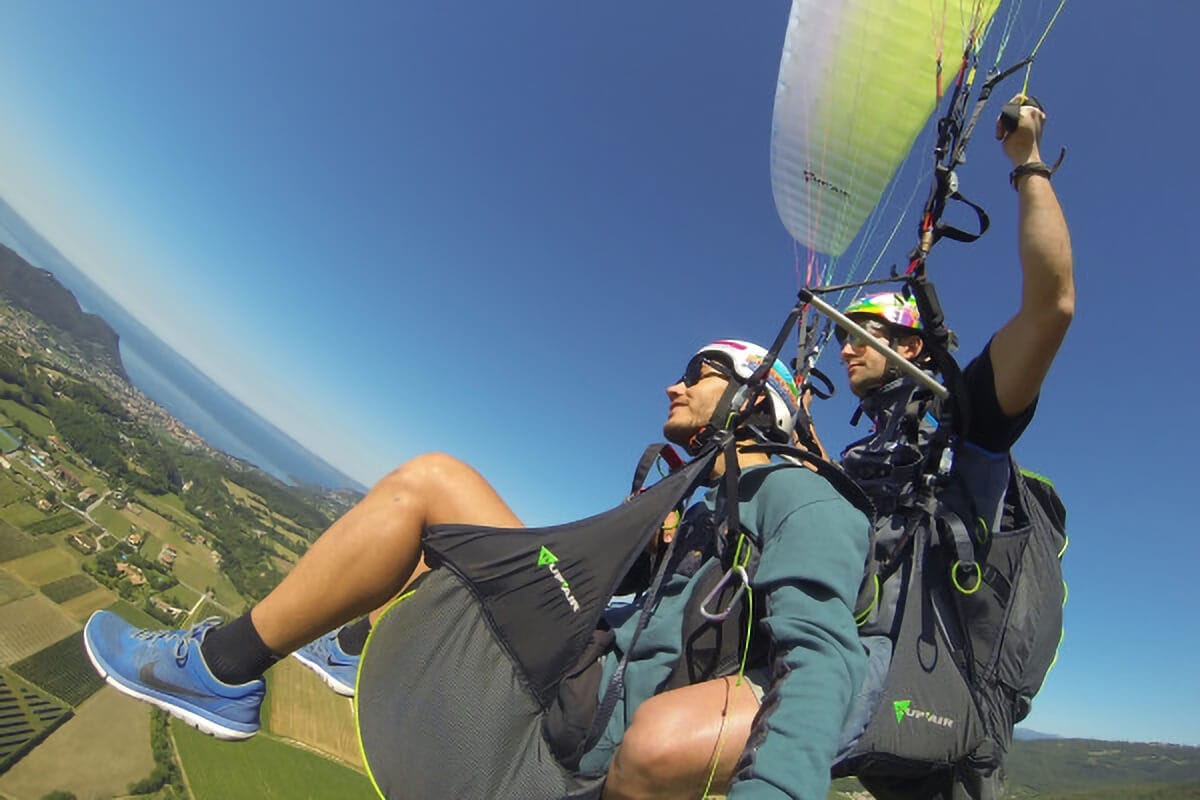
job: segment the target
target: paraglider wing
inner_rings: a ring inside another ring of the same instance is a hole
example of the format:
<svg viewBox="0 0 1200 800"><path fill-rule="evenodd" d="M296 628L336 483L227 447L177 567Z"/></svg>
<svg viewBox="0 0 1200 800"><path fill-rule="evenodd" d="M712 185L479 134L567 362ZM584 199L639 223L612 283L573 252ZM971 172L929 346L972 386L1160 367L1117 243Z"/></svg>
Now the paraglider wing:
<svg viewBox="0 0 1200 800"><path fill-rule="evenodd" d="M938 60L943 32L978 31L991 19L1000 0L951 0L942 4L921 0L793 0L780 66L772 126L771 171L774 199L783 223L794 238L808 248L835 257L842 254L879 201L883 191L936 106L938 98ZM946 41L951 71L957 67L956 35Z"/></svg>

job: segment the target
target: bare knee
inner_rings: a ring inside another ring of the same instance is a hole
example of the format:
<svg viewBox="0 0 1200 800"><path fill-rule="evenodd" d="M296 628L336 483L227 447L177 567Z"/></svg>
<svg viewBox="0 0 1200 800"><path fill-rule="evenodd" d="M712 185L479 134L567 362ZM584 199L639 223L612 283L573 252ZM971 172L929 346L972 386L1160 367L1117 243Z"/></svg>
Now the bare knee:
<svg viewBox="0 0 1200 800"><path fill-rule="evenodd" d="M369 496L374 506L385 509L413 511L422 526L449 523L480 525L494 527L519 527L522 523L482 476L468 464L445 453L434 452L420 455L395 469L376 484Z"/></svg>
<svg viewBox="0 0 1200 800"><path fill-rule="evenodd" d="M634 800L638 798L663 798L674 797L682 790L686 794L692 782L687 755L679 751L680 737L674 735L675 724L671 717L669 705L655 703L656 698L652 698L638 708L615 756L609 772L604 795L606 800Z"/></svg>
<svg viewBox="0 0 1200 800"><path fill-rule="evenodd" d="M463 462L445 453L433 452L419 455L401 465L386 475L375 484L371 492L395 497L402 496L428 497L437 493L452 482L456 475L475 471Z"/></svg>

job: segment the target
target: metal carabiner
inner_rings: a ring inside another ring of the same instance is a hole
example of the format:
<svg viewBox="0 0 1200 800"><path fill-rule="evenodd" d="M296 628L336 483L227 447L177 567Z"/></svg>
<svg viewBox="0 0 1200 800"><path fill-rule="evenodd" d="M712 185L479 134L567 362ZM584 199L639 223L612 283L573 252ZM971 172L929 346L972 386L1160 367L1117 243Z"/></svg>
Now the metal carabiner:
<svg viewBox="0 0 1200 800"><path fill-rule="evenodd" d="M745 591L749 584L748 574L742 565L734 565L724 574L719 582L703 600L700 607L700 614L707 620L711 622L724 622L732 612L737 602ZM741 584L737 589L724 610L720 612L709 612L706 608L718 595L735 573L740 578Z"/></svg>

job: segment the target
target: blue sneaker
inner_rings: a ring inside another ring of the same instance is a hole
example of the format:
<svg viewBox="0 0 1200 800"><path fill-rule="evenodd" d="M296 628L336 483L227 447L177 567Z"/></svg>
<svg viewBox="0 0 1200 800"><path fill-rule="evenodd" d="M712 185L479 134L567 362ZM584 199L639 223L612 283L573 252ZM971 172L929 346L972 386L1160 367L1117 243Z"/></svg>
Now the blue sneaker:
<svg viewBox="0 0 1200 800"><path fill-rule="evenodd" d="M239 740L251 737L260 729L259 713L265 694L265 681L259 679L240 685L225 684L213 675L202 657L200 645L208 631L222 621L213 617L187 630L159 631L136 628L111 611L97 611L89 619L84 630L85 649L94 667L105 680L120 692L155 705L203 732L220 739Z"/></svg>
<svg viewBox="0 0 1200 800"><path fill-rule="evenodd" d="M352 697L355 692L355 684L360 656L344 653L338 641L338 629L320 637L292 653L295 658L318 675L333 691L343 696Z"/></svg>

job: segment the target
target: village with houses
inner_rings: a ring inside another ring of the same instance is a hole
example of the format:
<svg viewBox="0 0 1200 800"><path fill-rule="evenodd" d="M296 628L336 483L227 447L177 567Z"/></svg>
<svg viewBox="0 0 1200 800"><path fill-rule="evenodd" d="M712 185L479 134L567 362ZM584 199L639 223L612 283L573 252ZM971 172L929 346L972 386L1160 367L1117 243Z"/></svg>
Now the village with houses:
<svg viewBox="0 0 1200 800"><path fill-rule="evenodd" d="M124 795L135 784L153 797L183 797L177 771L156 766L149 710L108 690L88 663L82 646L81 627L92 612L108 608L144 627L183 627L213 616L232 619L273 588L324 529L347 507L340 498L289 485L215 450L131 385L104 359L90 358L91 349L5 300L0 291L0 797L40 797L63 786L88 789L77 797ZM352 765L358 760L348 709L338 705L321 712L338 720L336 741L316 741L280 716L279 731ZM95 747L95 726L117 726L123 718L147 733L140 745L115 751ZM97 789L95 767L85 775L79 753L91 753L118 775ZM280 673L305 688L309 674ZM323 707L328 700L321 691L311 703ZM62 764L80 764L76 775Z"/></svg>

